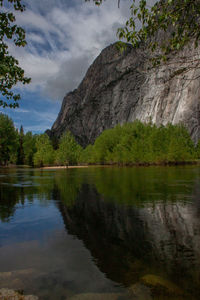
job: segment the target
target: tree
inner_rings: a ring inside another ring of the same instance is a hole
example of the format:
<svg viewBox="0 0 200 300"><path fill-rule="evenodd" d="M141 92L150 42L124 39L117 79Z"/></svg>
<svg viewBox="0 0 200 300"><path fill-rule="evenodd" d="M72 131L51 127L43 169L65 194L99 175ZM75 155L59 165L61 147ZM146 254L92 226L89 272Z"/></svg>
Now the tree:
<svg viewBox="0 0 200 300"><path fill-rule="evenodd" d="M34 165L37 166L41 167L45 165L50 165L54 163L55 155L51 142L47 134L41 134L36 137L36 152L34 155Z"/></svg>
<svg viewBox="0 0 200 300"><path fill-rule="evenodd" d="M56 154L56 159L57 163L62 165L77 164L79 160L82 148L81 147L75 140L71 133L68 131L66 132L65 132L61 138L60 142L59 147Z"/></svg>
<svg viewBox="0 0 200 300"><path fill-rule="evenodd" d="M124 27L118 29L118 36L120 40L124 40L136 47L138 47L141 43L145 41L147 46L153 51L158 50L152 59L155 66L162 61L167 61L167 55L172 52L183 48L192 38L197 48L200 37L200 0L163 0L157 1L154 5L150 6L148 0L132 0L132 4L130 8L131 16L127 21ZM102 4L103 0L93 0L97 6L98 5ZM124 43L119 43L122 50L125 46ZM165 38L157 38L158 35ZM118 0L118 7L120 1Z"/></svg>
<svg viewBox="0 0 200 300"><path fill-rule="evenodd" d="M24 137L23 141L24 157L24 162L26 165L33 166L33 158L36 151L36 137L32 135L32 132L27 132Z"/></svg>
<svg viewBox="0 0 200 300"><path fill-rule="evenodd" d="M143 123L139 121L135 121L132 123L126 123L122 125L118 125L111 129L105 130L95 141L94 145L90 145L82 152L81 162L108 164L143 164L181 162L194 160L196 157L194 144L187 130L181 125L172 125L170 124L165 127L163 125L158 127L154 124L150 123ZM196 151L198 154L198 149Z"/></svg>
<svg viewBox="0 0 200 300"><path fill-rule="evenodd" d="M0 165L7 165L9 161L11 163L15 163L17 159L18 138L18 135L13 123L13 122L8 116L4 114L0 114Z"/></svg>
<svg viewBox="0 0 200 300"><path fill-rule="evenodd" d="M163 0L156 2L156 4L151 7L148 6L146 0L140 0L138 7L135 3L135 0L133 0L133 3L131 7L131 17L126 23L125 27L118 30L119 39L124 39L137 47L141 42L146 41L152 52L158 48L162 51L161 59L166 60L166 55L175 50L178 50L182 48L193 38L196 47L198 45L200 36L200 24L199 20L200 12L200 0ZM168 33L164 35L165 39L157 39L157 34L161 35L166 32ZM139 30L137 24L138 20L141 24L140 28Z"/></svg>
<svg viewBox="0 0 200 300"><path fill-rule="evenodd" d="M13 108L18 107L18 100L20 100L20 95L15 93L13 90L13 86L20 82L26 84L30 82L30 78L25 77L23 69L19 65L18 60L9 54L8 45L9 40L13 42L15 46L22 47L26 45L25 37L25 33L24 29L16 25L15 21L16 19L12 11L8 10L8 6L11 4L13 10L23 12L25 9L24 5L21 4L21 0L0 0L0 6L1 10L0 15L0 89L1 95L0 102L0 106L6 107L8 106Z"/></svg>
<svg viewBox="0 0 200 300"><path fill-rule="evenodd" d="M23 165L24 163L24 147L23 149L24 135L23 126L20 127L19 138L19 144L17 158L17 164L19 165Z"/></svg>

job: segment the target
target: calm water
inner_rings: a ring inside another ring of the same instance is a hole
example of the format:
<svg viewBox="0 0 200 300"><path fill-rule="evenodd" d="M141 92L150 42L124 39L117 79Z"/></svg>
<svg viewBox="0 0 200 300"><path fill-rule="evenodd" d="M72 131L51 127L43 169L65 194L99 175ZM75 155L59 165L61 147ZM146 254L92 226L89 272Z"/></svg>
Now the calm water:
<svg viewBox="0 0 200 300"><path fill-rule="evenodd" d="M97 294L106 294L105 299L134 299L138 300L159 299L200 299L200 167L189 166L185 167L107 168L72 169L64 170L0 169L0 287L6 287L25 291L25 293L38 295L42 299L86 299L85 293L93 293L92 299L98 299ZM164 287L158 288L148 283L143 278L153 278L164 281ZM130 286L134 289L135 297L130 291ZM167 283L171 288L164 288ZM81 294L79 298L75 298L77 294Z"/></svg>

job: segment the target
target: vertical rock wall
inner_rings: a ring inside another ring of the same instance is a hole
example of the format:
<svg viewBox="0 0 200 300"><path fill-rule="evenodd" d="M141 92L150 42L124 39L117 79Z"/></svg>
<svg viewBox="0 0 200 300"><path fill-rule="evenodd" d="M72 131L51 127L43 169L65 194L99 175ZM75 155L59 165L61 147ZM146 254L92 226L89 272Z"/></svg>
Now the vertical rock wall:
<svg viewBox="0 0 200 300"><path fill-rule="evenodd" d="M60 137L64 131L70 130L81 145L85 146L95 141L96 137L100 135L103 130L113 127L119 123L131 122L137 119L146 122L152 121L158 125L170 123L174 124L182 122L188 129L195 143L200 137L200 71L197 65L197 61L199 57L199 48L195 49L192 45L178 53L173 55L166 63L156 68L152 68L149 59L150 57L147 51L142 47L135 49L128 44L125 53L120 53L115 44L113 44L104 49L88 70L83 80L77 89L67 95L63 100L62 106L58 117L49 133L52 136Z"/></svg>

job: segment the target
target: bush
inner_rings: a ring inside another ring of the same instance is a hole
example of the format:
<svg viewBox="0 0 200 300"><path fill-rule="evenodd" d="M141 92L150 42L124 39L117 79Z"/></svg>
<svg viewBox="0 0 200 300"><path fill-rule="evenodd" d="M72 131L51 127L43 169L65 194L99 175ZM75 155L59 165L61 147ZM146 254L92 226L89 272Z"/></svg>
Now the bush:
<svg viewBox="0 0 200 300"><path fill-rule="evenodd" d="M36 142L35 144L36 148L36 152L34 155L34 166L42 167L43 166L47 165L51 165L54 163L55 159L55 151L54 151L50 140L47 134L41 134L36 137Z"/></svg>
<svg viewBox="0 0 200 300"><path fill-rule="evenodd" d="M64 165L77 164L80 160L80 158L82 150L81 146L77 143L72 135L68 130L67 132L65 132L61 138L58 149L56 152L56 163L60 165Z"/></svg>
<svg viewBox="0 0 200 300"><path fill-rule="evenodd" d="M163 125L158 127L150 123L144 124L139 121L135 121L135 122L122 125L123 126L117 125L114 129L105 130L96 140L93 146L88 146L83 152L82 161L87 163L114 164L154 163L163 163L188 161L195 158L195 150L194 145L186 129L181 125L172 125L170 124L165 127Z"/></svg>

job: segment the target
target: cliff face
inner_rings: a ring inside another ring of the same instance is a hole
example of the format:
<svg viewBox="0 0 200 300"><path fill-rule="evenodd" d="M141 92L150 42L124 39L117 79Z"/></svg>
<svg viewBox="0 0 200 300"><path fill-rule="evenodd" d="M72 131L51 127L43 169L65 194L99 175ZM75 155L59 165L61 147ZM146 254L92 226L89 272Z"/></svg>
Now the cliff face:
<svg viewBox="0 0 200 300"><path fill-rule="evenodd" d="M129 45L124 53L120 53L115 44L113 44L104 49L88 70L83 80L77 89L70 93L64 98L60 112L57 119L53 125L51 130L50 135L58 137L67 129L71 131L79 143L83 146L93 143L103 130L113 127L119 123L131 122L137 119L146 122L152 121L158 125L170 123L174 124L183 122L188 129L195 143L200 137L200 68L195 68L196 60L198 57L198 49L194 49L192 45L178 53L173 55L166 63L156 68L152 68L149 62L150 54L141 47L136 49Z"/></svg>

